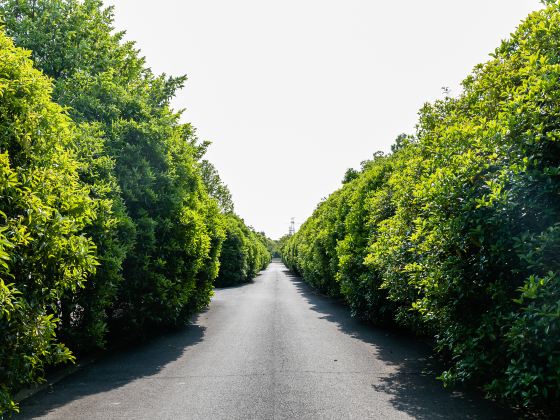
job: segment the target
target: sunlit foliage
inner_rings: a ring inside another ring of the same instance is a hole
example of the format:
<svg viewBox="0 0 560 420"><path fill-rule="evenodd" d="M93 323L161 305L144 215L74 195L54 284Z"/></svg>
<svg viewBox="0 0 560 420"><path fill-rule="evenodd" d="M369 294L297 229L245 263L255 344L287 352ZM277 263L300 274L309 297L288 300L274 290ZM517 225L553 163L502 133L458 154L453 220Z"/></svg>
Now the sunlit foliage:
<svg viewBox="0 0 560 420"><path fill-rule="evenodd" d="M67 347L56 341L56 330L61 310L61 297L80 289L89 277L94 276L98 263L95 243L84 234L93 224L105 203L90 196L90 188L80 180L79 172L88 170L79 160L77 150L81 143L91 144L95 141L87 138L90 133L80 131L59 106L50 100L51 84L38 70L34 69L28 53L14 46L11 40L0 33L0 329L0 413L18 408L9 394L23 385L39 381L46 365L71 360L73 357Z"/></svg>

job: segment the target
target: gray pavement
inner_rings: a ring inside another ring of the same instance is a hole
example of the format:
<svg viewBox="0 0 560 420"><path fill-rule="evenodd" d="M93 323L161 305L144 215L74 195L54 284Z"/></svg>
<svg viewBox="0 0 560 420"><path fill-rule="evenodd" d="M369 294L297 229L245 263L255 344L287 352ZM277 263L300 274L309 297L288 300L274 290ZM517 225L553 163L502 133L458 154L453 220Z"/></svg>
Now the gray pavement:
<svg viewBox="0 0 560 420"><path fill-rule="evenodd" d="M427 419L505 418L511 416L477 397L444 390L435 377L429 358L429 349L417 339L363 325L351 318L347 307L315 293L302 281L288 272L280 262L274 262L253 283L237 287L217 290L209 309L196 317L191 325L178 332L159 337L141 346L111 354L80 370L48 389L23 402L21 418L74 419L400 419L414 418Z"/></svg>

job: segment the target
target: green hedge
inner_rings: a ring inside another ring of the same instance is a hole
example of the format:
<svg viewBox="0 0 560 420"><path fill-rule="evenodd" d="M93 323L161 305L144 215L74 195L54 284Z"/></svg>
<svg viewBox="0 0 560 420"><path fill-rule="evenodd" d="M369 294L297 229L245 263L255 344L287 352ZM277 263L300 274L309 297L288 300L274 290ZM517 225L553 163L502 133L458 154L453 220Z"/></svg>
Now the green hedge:
<svg viewBox="0 0 560 420"><path fill-rule="evenodd" d="M255 232L246 226L242 219L232 213L225 214L226 222L226 238L223 243L220 258L220 268L218 276L215 282L216 286L220 287L236 285L247 282L256 276L258 272L264 269L269 263L271 259L271 255L267 247L267 239L261 234Z"/></svg>
<svg viewBox="0 0 560 420"><path fill-rule="evenodd" d="M168 104L185 79L154 75L131 42L122 42L123 33L113 33L113 13L96 0L48 0L42 1L0 0L0 13L6 31L20 49L1 34L0 105L2 133L0 137L0 326L3 332L0 342L0 413L18 409L11 396L20 388L42 380L46 367L74 359L70 350L81 353L104 347L109 340L142 335L152 330L183 324L191 314L209 303L219 268L219 255L225 235L225 218L209 184L205 185L203 155L207 144L198 142L193 127L179 122L180 112L173 111Z"/></svg>
<svg viewBox="0 0 560 420"><path fill-rule="evenodd" d="M355 315L378 323L395 322L419 333L432 335L448 369L440 376L446 384L467 383L482 386L492 396L535 409L558 409L560 391L560 137L560 5L550 1L548 7L529 16L512 35L497 48L489 62L478 66L464 82L464 92L457 98L446 98L422 107L416 136L400 136L387 157L379 154L363 165L362 171L349 171L342 188L330 196L283 246L284 262L315 286L331 294L344 296Z"/></svg>
<svg viewBox="0 0 560 420"><path fill-rule="evenodd" d="M199 143L192 126L180 122L180 112L173 111L168 104L186 79L154 75L131 42L122 42L123 33L113 31L112 8L104 8L100 0L0 0L0 13L6 32L15 42L0 34L0 166L0 328L4 333L0 338L0 414L19 409L11 397L18 389L42 381L47 367L76 358L71 352L80 354L105 347L108 341L142 336L154 330L183 324L191 314L209 304L221 263L220 283L248 281L269 263L268 239L246 227L242 220L233 215L231 195L211 163L203 159L208 143ZM241 242L239 249L234 248L236 236Z"/></svg>
<svg viewBox="0 0 560 420"><path fill-rule="evenodd" d="M101 272L78 293L65 299L63 338L72 348L81 349L103 346L108 332L116 332L119 336L140 334L164 324L172 325L182 322L191 313L208 303L218 268L218 255L224 233L218 206L209 196L203 183L199 159L204 145L199 145L192 126L179 123L180 114L169 107L169 102L186 79L154 75L131 42L122 42L123 32L113 32L112 9L103 7L100 0L55 0L35 1L5 0L0 2L0 12L4 18L7 33L15 39L18 46L29 49L37 66L54 81L54 100L67 107L72 120L96 129L103 142L94 150L84 150L84 156L97 156L107 162L105 167L83 177L86 182L95 185L93 192L107 198L107 211L115 217L110 236L97 227L88 232L100 250Z"/></svg>
<svg viewBox="0 0 560 420"><path fill-rule="evenodd" d="M83 168L77 156L76 149L82 142L92 143L95 139L89 139L50 98L51 86L47 78L34 68L27 52L14 47L13 42L0 32L0 298L0 413L17 408L10 395L13 390L39 379L46 365L71 360L72 356L67 347L55 340L61 297L79 289L90 276L94 276L98 264L96 244L82 233L94 224L104 202L89 195L89 188L79 179L79 171Z"/></svg>

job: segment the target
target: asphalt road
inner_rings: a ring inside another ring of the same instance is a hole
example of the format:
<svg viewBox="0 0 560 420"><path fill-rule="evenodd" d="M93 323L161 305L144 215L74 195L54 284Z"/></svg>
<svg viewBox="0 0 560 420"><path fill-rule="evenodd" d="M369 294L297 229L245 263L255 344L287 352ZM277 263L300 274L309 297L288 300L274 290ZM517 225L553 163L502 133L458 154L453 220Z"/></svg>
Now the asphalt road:
<svg viewBox="0 0 560 420"><path fill-rule="evenodd" d="M363 325L351 318L347 308L332 300L316 294L303 282L289 273L280 262L275 262L252 283L238 287L217 290L209 309L194 319L193 324L179 332L159 337L144 345L109 355L71 375L54 386L23 402L21 418L70 419L394 419L416 418L427 419L505 418L509 415L481 398L445 391L434 377L426 346L416 339Z"/></svg>

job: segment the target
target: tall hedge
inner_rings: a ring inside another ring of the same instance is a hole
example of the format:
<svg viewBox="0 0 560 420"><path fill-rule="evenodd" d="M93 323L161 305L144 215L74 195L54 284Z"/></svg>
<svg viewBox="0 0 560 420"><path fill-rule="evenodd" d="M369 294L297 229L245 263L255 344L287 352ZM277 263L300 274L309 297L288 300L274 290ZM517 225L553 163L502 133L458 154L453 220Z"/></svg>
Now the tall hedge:
<svg viewBox="0 0 560 420"><path fill-rule="evenodd" d="M1 324L9 333L0 337L0 365L1 411L17 408L10 396L21 387L41 379L46 366L73 358L69 349L82 353L104 346L111 339L142 335L151 330L183 323L193 312L209 304L219 267L220 248L225 236L225 222L217 200L211 197L211 185L205 185L203 156L207 143L199 143L192 126L180 122L180 112L173 111L168 104L186 78L154 75L131 42L123 42L123 32L113 32L113 12L97 0L0 0L0 13L6 31L18 47L27 48L29 52L14 48L8 38L2 37L2 122L2 183L0 197ZM32 61L41 72L32 69Z"/></svg>
<svg viewBox="0 0 560 420"><path fill-rule="evenodd" d="M8 33L18 45L30 49L35 64L54 80L54 99L66 107L75 121L91 125L104 140L95 150L84 150L84 155L95 155L106 161L106 167L95 174L86 174L88 182L96 184L95 192L111 196L110 211L115 219L110 237L93 228L90 234L98 246L102 263L98 275L79 293L64 299L73 320L63 329L67 340L76 348L102 346L108 331L136 334L159 325L181 323L189 314L208 303L218 268L218 255L224 233L217 203L209 196L203 183L199 159L204 145L199 145L192 127L179 121L180 114L169 107L169 102L186 79L154 75L131 42L122 42L123 32L114 32L112 9L103 7L101 0L47 0L39 2L31 0L1 0L0 9ZM81 314L81 322L74 322L76 312Z"/></svg>
<svg viewBox="0 0 560 420"><path fill-rule="evenodd" d="M231 193L226 184L222 181L216 168L208 160L201 160L201 167L203 180L208 192L216 201L220 209L225 226L225 237L219 257L219 272L214 285L220 287L236 285L250 281L270 263L275 242L270 239L262 232L255 232L253 228L247 226L243 220L234 213L234 206ZM200 147L202 153L209 142L205 142Z"/></svg>
<svg viewBox="0 0 560 420"><path fill-rule="evenodd" d="M77 149L81 143L93 143L69 118L60 106L51 101L51 85L48 79L34 68L27 52L14 46L11 40L0 32L0 332L0 413L12 410L16 407L10 396L11 392L28 383L37 381L47 365L73 359L67 346L55 341L62 297L79 289L89 277L94 275L99 262L96 257L96 244L84 234L95 222L104 203L90 196L90 188L80 180L79 172L87 170L79 160Z"/></svg>
<svg viewBox="0 0 560 420"><path fill-rule="evenodd" d="M0 13L6 31L20 49L2 34L1 86L2 131L0 202L0 324L8 333L0 338L0 412L18 410L11 396L20 388L43 379L45 368L62 361L75 359L70 350L79 354L106 346L110 340L142 335L154 330L183 324L192 313L209 304L221 263L223 267L220 281L241 272L246 282L269 262L265 237L251 230L233 214L231 195L211 163L203 159L208 143L200 143L192 126L180 122L181 113L171 109L169 103L186 78L152 74L132 42L123 42L123 32L114 32L112 8L104 8L100 0L0 0ZM243 244L240 254L229 254L234 225L238 227ZM220 255L227 228L229 241L224 254Z"/></svg>
<svg viewBox="0 0 560 420"><path fill-rule="evenodd" d="M255 232L245 225L244 221L232 213L225 214L226 222L226 237L223 243L220 259L220 268L218 276L215 282L216 286L220 287L236 285L247 282L256 276L258 272L264 269L269 263L271 259L271 254L267 247L267 241L265 236Z"/></svg>
<svg viewBox="0 0 560 420"><path fill-rule="evenodd" d="M356 316L377 322L395 322L419 333L432 335L448 367L440 377L446 384L467 383L481 386L492 396L535 409L557 410L560 398L560 185L560 7L554 0L545 9L531 14L495 51L488 62L476 67L463 83L464 91L458 98L446 98L422 107L416 136L401 136L388 156L377 156L358 171L348 173L343 187L318 206L313 215L283 247L283 258L312 284L332 294L342 294Z"/></svg>

